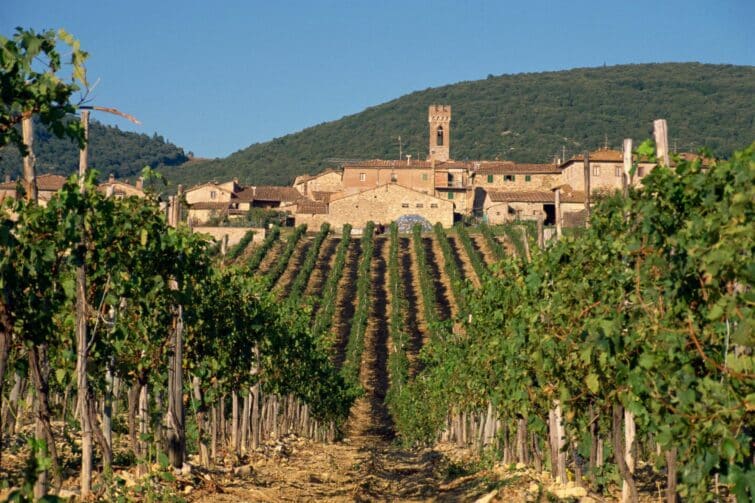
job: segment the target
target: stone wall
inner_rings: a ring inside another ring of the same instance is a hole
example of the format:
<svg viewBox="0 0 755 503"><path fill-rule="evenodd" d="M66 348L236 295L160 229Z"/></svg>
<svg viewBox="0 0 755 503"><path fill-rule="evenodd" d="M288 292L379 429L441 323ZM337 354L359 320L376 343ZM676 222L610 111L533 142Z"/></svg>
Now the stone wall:
<svg viewBox="0 0 755 503"><path fill-rule="evenodd" d="M186 202L190 205L200 202L227 202L231 200L231 192L217 185L210 183L208 183L189 190L185 193Z"/></svg>
<svg viewBox="0 0 755 503"><path fill-rule="evenodd" d="M348 166L344 168L343 179L343 191L347 194L352 194L377 187L384 184L393 183L431 194L434 192L433 168L388 167L382 168L368 167Z"/></svg>
<svg viewBox="0 0 755 503"><path fill-rule="evenodd" d="M193 227L193 232L197 233L208 234L214 239L219 241L223 236L228 235L228 247L232 246L238 243L249 230L254 232L253 238L251 244L259 244L264 240L266 230L263 228L241 227L219 227L199 226L197 227Z"/></svg>
<svg viewBox="0 0 755 503"><path fill-rule="evenodd" d="M492 174L492 181L489 181L488 175L484 173L477 173L474 178L474 185L489 190L524 191L549 190L562 182L560 176L555 174L521 174L517 173L512 175ZM514 179L506 179L505 176L510 176ZM529 177L529 182L526 178Z"/></svg>
<svg viewBox="0 0 755 503"><path fill-rule="evenodd" d="M296 224L306 223L310 228L316 228L324 222L328 222L339 232L346 223L350 224L356 229L361 229L369 220L386 225L404 215L420 215L432 223L440 222L444 227L451 227L453 223L453 202L412 190L397 184L387 184L373 189L333 200L329 205L327 214L296 214Z"/></svg>
<svg viewBox="0 0 755 503"><path fill-rule="evenodd" d="M622 189L622 184L623 162L590 162L590 180L591 192ZM584 167L582 162L573 162L563 169L561 183L570 185L576 191L584 191L585 187L584 178ZM640 174L646 175L654 166L650 163L640 163L638 167L638 172L634 178L634 185L640 184L641 180Z"/></svg>

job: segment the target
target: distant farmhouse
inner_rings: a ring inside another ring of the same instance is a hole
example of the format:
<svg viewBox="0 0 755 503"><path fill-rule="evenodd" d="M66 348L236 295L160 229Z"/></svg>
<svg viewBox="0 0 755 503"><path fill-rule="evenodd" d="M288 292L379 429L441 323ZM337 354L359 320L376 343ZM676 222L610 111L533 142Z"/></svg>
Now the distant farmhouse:
<svg viewBox="0 0 755 503"><path fill-rule="evenodd" d="M198 224L219 216L231 218L242 215L254 207L277 209L288 213L296 224L305 223L312 227L327 221L338 230L348 223L359 229L371 220L377 223L387 223L403 216L420 216L432 224L439 222L447 228L464 215L474 215L494 224L520 219L543 219L546 224L554 224L556 218L555 203L558 190L563 223L567 225L581 221L585 207L585 180L582 156L547 164L536 164L494 160L456 161L451 158L452 107L446 105L430 105L428 112L429 134L429 155L427 161L412 158L388 160L378 159L345 162L340 169L330 168L318 174L297 176L292 187L257 186L242 187L236 182L200 184L186 191L190 223ZM623 172L623 152L605 148L590 153L590 193L622 188ZM633 183L638 183L654 165L641 162Z"/></svg>

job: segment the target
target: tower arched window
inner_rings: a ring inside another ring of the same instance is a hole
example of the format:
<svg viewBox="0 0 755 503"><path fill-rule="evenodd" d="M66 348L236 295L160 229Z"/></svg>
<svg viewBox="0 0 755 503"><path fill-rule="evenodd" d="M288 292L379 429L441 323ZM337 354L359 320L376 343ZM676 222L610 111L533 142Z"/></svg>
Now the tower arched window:
<svg viewBox="0 0 755 503"><path fill-rule="evenodd" d="M436 145L439 146L443 146L444 142L444 134L443 127L439 126L437 129Z"/></svg>

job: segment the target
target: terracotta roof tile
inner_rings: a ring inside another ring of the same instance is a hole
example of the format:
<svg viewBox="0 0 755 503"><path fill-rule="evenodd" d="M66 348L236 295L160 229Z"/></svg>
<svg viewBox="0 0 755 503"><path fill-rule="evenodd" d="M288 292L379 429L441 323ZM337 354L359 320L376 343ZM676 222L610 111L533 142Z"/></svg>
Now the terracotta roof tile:
<svg viewBox="0 0 755 503"><path fill-rule="evenodd" d="M246 187L241 190L233 194L233 199L237 199L240 202L251 202L254 198L254 187Z"/></svg>
<svg viewBox="0 0 755 503"><path fill-rule="evenodd" d="M546 203L555 203L555 195L553 191L486 191L492 201L497 203L502 202ZM560 198L561 202L580 203L584 202L584 192L572 192L570 191L561 193Z"/></svg>
<svg viewBox="0 0 755 503"><path fill-rule="evenodd" d="M56 191L62 188L66 181L66 177L58 175L50 174L44 174L37 177L37 184L38 190L49 191Z"/></svg>
<svg viewBox="0 0 755 503"><path fill-rule="evenodd" d="M328 214L328 204L324 202L307 200L308 199L303 199L297 203L296 213L303 214Z"/></svg>
<svg viewBox="0 0 755 503"><path fill-rule="evenodd" d="M253 199L263 201L295 201L304 197L297 190L292 187L284 186L258 186L254 188L254 192Z"/></svg>
<svg viewBox="0 0 755 503"><path fill-rule="evenodd" d="M476 173L480 175L497 174L560 174L561 170L557 164L541 164L515 163L510 161L494 162L482 161L484 162L475 163Z"/></svg>

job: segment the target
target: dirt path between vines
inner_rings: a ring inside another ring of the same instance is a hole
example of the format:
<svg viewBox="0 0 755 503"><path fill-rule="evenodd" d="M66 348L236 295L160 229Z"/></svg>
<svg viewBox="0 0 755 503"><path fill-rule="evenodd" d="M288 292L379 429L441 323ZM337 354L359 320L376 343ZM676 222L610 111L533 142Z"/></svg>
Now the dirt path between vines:
<svg viewBox="0 0 755 503"><path fill-rule="evenodd" d="M346 436L342 441L331 444L323 444L292 436L288 436L268 444L265 449L250 456L249 464L243 474L232 476L214 486L215 492L204 488L191 495L191 500L236 503L244 501L473 501L490 490L490 479L484 476L458 477L443 454L434 449L414 450L401 449L394 441L395 433L392 421L384 402L389 383L387 363L390 340L388 321L391 312L387 288L388 240L377 238L375 244L371 267L371 305L360 370L360 379L366 393L355 403L345 428ZM355 269L360 250L351 248L348 270ZM408 241L402 247L406 258ZM404 262L404 270L410 269L410 263Z"/></svg>

